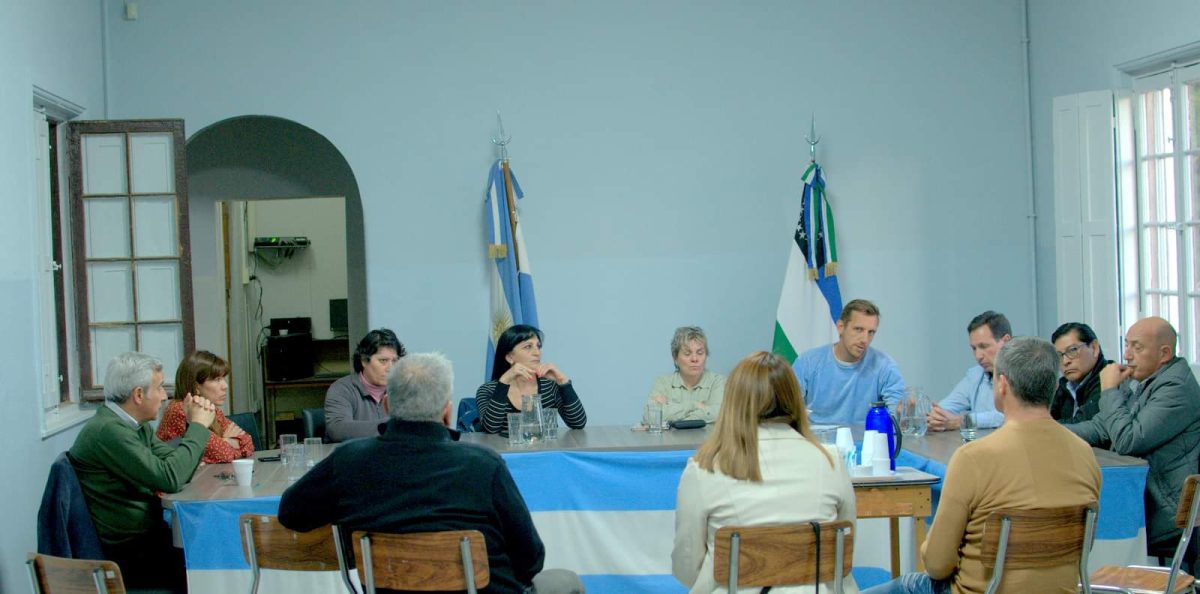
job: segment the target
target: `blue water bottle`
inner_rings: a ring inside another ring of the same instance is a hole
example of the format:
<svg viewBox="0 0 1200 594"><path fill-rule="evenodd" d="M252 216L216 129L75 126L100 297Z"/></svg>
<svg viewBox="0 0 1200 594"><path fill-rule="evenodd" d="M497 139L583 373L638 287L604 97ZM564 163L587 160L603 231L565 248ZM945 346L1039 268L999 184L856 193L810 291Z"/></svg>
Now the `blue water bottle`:
<svg viewBox="0 0 1200 594"><path fill-rule="evenodd" d="M895 418L889 413L886 404L883 400L877 400L872 405L866 416L865 429L878 431L887 435L891 470L895 471L896 457L902 445L902 435L899 430L899 425Z"/></svg>

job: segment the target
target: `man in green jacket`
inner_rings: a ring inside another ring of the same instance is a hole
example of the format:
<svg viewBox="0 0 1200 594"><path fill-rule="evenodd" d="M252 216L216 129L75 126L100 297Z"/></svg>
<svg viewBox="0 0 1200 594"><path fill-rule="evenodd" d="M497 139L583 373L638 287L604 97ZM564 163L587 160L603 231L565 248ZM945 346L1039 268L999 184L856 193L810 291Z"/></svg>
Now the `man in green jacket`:
<svg viewBox="0 0 1200 594"><path fill-rule="evenodd" d="M155 419L166 395L161 361L141 353L130 352L116 356L108 365L104 379L105 403L81 430L69 453L106 557L119 565L126 586L140 588L168 588L181 592L186 591L186 577L181 550L172 545L170 528L164 523L160 492L179 492L191 478L200 461L215 413L214 405L203 397L188 395L183 404L189 425L178 446L172 447L157 439L148 421Z"/></svg>

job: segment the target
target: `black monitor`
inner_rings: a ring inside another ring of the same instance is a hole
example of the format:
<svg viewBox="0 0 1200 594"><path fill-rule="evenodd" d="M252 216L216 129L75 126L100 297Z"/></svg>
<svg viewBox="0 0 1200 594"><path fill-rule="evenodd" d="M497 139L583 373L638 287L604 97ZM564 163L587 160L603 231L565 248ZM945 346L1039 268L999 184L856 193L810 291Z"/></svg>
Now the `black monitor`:
<svg viewBox="0 0 1200 594"><path fill-rule="evenodd" d="M335 336L343 336L348 334L348 315L347 311L348 305L348 300L344 298L342 299L329 299L329 311L330 331Z"/></svg>

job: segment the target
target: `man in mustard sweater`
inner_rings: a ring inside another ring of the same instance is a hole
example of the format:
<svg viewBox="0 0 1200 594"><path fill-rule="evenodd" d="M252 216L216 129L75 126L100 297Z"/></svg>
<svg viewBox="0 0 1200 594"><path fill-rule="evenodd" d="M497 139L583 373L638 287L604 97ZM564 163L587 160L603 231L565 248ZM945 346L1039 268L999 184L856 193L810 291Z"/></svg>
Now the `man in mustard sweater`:
<svg viewBox="0 0 1200 594"><path fill-rule="evenodd" d="M186 592L186 577L181 550L173 546L169 528L164 522L159 492L177 493L189 481L198 465L208 439L208 426L213 420L216 410L210 401L198 396L188 396L183 403L189 425L178 446L174 448L157 439L148 421L155 419L166 396L161 362L148 355L132 352L116 356L108 365L104 381L105 403L80 432L69 453L106 557L119 565L126 587L169 588L179 592Z"/></svg>
<svg viewBox="0 0 1200 594"><path fill-rule="evenodd" d="M901 593L942 594L978 593L986 590L988 576L981 562L981 545L986 516L1002 508L1030 509L1097 503L1102 475L1090 446L1051 418L1049 407L1057 384L1058 356L1051 343L1036 337L1015 338L1001 349L994 362L994 393L996 408L1005 415L1006 422L991 435L962 446L954 453L948 465L940 502L922 552L927 573L907 574L892 582L864 590L863 594ZM1076 593L1078 566L1070 564L1058 567L1004 571L1004 585L1007 592Z"/></svg>

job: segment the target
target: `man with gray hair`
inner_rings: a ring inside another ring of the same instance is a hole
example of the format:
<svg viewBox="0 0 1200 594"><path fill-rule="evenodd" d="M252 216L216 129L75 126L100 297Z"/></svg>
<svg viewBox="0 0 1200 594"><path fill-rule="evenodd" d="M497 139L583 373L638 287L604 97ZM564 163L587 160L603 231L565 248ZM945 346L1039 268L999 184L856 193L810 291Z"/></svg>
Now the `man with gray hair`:
<svg viewBox="0 0 1200 594"><path fill-rule="evenodd" d="M948 464L940 502L921 552L927 573L907 574L889 583L864 590L862 594L980 592L986 590L988 575L980 559L986 516L999 509L1030 509L1096 504L1102 476L1091 447L1051 418L1049 407L1056 388L1060 360L1052 344L1037 337L1019 337L1004 345L994 359L994 404L1007 420L994 433L958 448ZM1004 587L1011 591L1048 592L1076 592L1077 566L1071 563L1054 567L1005 571Z"/></svg>
<svg viewBox="0 0 1200 594"><path fill-rule="evenodd" d="M186 579L181 550L172 545L170 530L164 522L159 492L174 493L180 491L190 480L199 463L209 437L209 425L214 421L215 407L205 398L193 394L184 398L183 405L189 424L177 447L171 447L158 439L148 421L155 419L163 402L167 399L161 361L143 353L129 352L114 357L108 364L103 381L106 400L80 432L68 454L74 467L106 557L119 565L126 586L140 588L166 588L186 592Z"/></svg>
<svg viewBox="0 0 1200 594"><path fill-rule="evenodd" d="M356 530L403 533L467 530L480 530L487 544L490 584L480 592L503 593L537 592L541 594L583 592L578 576L566 570L542 571L545 550L523 499L501 457L492 450L471 444L455 443L459 434L449 429L453 389L451 362L439 353L417 353L398 359L388 376L387 391L390 418L382 435L347 441L283 493L278 514L281 524L296 531L308 531L333 523L342 526L344 538Z"/></svg>

